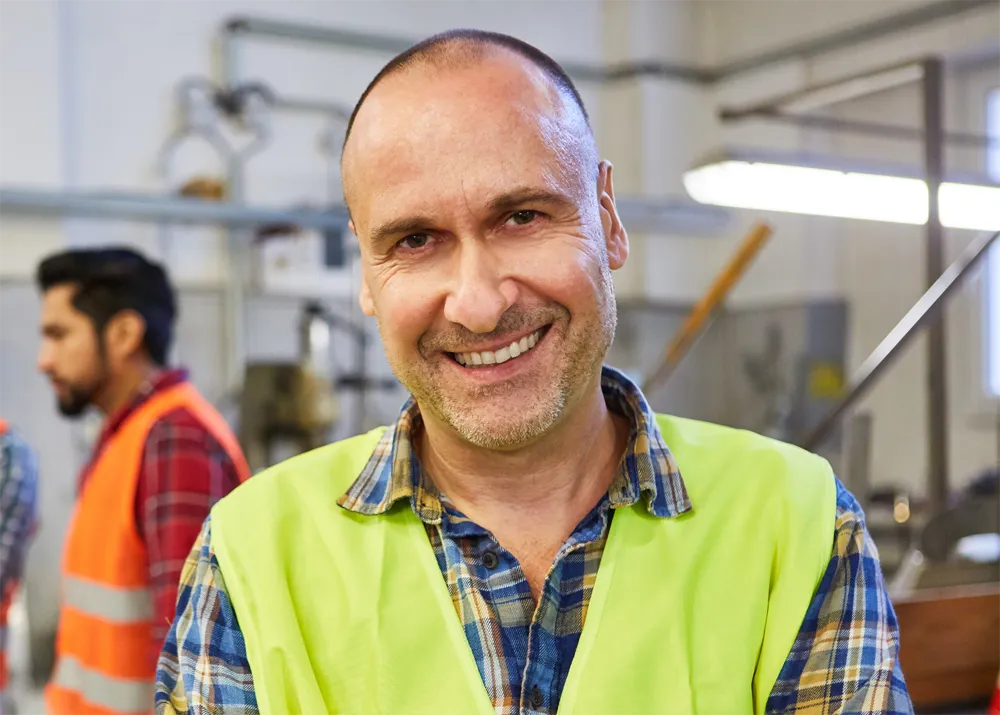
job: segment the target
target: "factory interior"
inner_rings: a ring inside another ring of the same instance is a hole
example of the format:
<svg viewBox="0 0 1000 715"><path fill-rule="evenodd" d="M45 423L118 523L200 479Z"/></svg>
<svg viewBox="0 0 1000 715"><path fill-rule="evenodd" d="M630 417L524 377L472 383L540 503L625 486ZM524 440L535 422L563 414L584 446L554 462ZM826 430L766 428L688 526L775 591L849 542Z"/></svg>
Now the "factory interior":
<svg viewBox="0 0 1000 715"><path fill-rule="evenodd" d="M93 409L73 421L59 414L48 378L38 370L42 302L35 273L44 257L65 249L126 245L166 267L179 308L168 365L186 367L191 382L228 422L254 474L297 454L395 422L408 394L390 367L376 321L359 306L363 261L345 207L340 160L348 119L364 88L390 58L421 39L455 27L516 35L561 63L583 97L600 155L614 165L615 201L629 239L629 259L613 276L618 326L605 360L639 386L656 412L748 430L821 454L864 510L899 625L899 660L916 713L985 713L1000 689L1000 240L1000 2L993 0L456 0L2 0L0 21L0 414L38 454L37 524L8 616L9 694L19 713L45 713L41 692L52 672L61 604L62 556L82 470L90 459L105 416Z"/></svg>

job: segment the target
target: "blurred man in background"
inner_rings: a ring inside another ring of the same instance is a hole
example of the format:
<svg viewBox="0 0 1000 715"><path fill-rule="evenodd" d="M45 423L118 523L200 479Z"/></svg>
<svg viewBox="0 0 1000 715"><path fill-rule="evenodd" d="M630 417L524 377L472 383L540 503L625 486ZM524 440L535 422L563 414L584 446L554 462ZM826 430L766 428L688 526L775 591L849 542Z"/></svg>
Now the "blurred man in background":
<svg viewBox="0 0 1000 715"><path fill-rule="evenodd" d="M0 417L0 713L11 715L15 712L15 704L9 689L9 669L7 655L7 618L13 596L22 575L27 548L36 526L38 490L37 457L25 440Z"/></svg>
<svg viewBox="0 0 1000 715"><path fill-rule="evenodd" d="M162 267L125 248L66 251L45 259L37 270L37 283L42 293L41 344L37 367L51 380L61 414L73 418L92 406L104 413L105 421L91 460L81 475L76 509L68 533L63 565L63 601L57 638L55 671L45 697L52 713L141 712L150 708L157 655L173 615L178 578L186 555L212 505L250 475L237 441L224 420L188 381L184 370L166 368L175 318L175 296Z"/></svg>

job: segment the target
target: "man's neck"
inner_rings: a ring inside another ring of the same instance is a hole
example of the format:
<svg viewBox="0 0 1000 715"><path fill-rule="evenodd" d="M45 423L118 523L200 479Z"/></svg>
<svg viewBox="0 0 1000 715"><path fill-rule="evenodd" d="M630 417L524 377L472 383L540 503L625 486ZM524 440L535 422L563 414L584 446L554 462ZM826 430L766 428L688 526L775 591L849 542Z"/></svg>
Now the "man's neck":
<svg viewBox="0 0 1000 715"><path fill-rule="evenodd" d="M615 475L628 434L628 425L624 419L613 415L607 408L598 378L592 390L563 422L537 442L523 449L514 451L488 451L471 446L447 431L426 423L418 442L418 450L423 464L434 483L460 511L481 526L491 531L505 547L512 550L513 543L522 540L543 545L542 552L554 544L558 547L607 491Z"/></svg>
<svg viewBox="0 0 1000 715"><path fill-rule="evenodd" d="M94 403L106 418L111 417L134 399L144 384L153 380L159 370L156 366L149 362L144 361L130 366L124 371L108 381L105 387L95 399Z"/></svg>

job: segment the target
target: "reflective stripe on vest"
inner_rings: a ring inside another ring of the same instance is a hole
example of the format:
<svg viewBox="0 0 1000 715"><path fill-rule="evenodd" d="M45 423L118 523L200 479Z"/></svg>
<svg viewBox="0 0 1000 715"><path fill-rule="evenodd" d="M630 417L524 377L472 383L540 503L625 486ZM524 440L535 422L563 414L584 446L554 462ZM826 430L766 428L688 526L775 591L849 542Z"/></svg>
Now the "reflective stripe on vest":
<svg viewBox="0 0 1000 715"><path fill-rule="evenodd" d="M64 604L94 618L118 624L125 624L149 621L153 616L153 608L152 591L145 587L128 589L112 587L77 577L67 576L63 582L63 592Z"/></svg>
<svg viewBox="0 0 1000 715"><path fill-rule="evenodd" d="M828 563L835 524L835 483L828 464L813 454L745 432L664 416L656 418L664 439L678 463L693 509L674 518L653 518L642 503L615 511L583 627L558 708L560 715L667 713L762 713ZM212 513L212 544L244 637L260 712L382 713L492 715L494 709L424 527L407 503L380 515L360 516L335 504L362 471L381 435L376 432L324 447L268 470L216 505Z"/></svg>
<svg viewBox="0 0 1000 715"><path fill-rule="evenodd" d="M88 668L71 656L61 656L52 680L54 684L68 691L76 693L88 704L114 711L127 713L151 711L154 698L154 686L152 682L128 680L109 677L97 670Z"/></svg>
<svg viewBox="0 0 1000 715"><path fill-rule="evenodd" d="M152 691L158 653L152 637L154 604L148 581L148 554L135 523L135 497L147 436L154 425L168 413L181 408L188 410L229 454L243 482L250 474L235 437L219 414L186 382L157 392L131 413L99 452L76 504L67 537L63 560L62 605L56 642L57 676L45 690L49 713L91 714L149 712L153 709Z"/></svg>

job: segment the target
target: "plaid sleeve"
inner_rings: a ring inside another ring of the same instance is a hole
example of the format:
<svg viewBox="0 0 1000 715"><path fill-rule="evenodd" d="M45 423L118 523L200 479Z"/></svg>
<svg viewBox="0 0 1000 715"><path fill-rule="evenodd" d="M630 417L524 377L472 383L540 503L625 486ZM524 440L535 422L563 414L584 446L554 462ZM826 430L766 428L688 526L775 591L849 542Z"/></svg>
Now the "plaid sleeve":
<svg viewBox="0 0 1000 715"><path fill-rule="evenodd" d="M896 617L888 597L875 546L866 528L863 513L857 501L837 480L837 507L833 554L790 653L769 698L766 709L767 714L816 713L842 713L846 715L900 715L914 712L898 662L898 627Z"/></svg>
<svg viewBox="0 0 1000 715"><path fill-rule="evenodd" d="M149 563L149 578L154 600L154 624L151 647L154 660L160 651L174 614L178 583L183 565L213 505L238 485L239 481L235 466L225 450L190 410L180 408L163 416L150 430L144 449L143 467L136 494L136 523L147 548Z"/></svg>
<svg viewBox="0 0 1000 715"><path fill-rule="evenodd" d="M158 662L155 702L157 715L258 715L257 703L243 636L228 596L222 574L211 543L211 519L206 519L201 535L191 552L182 570L174 619Z"/></svg>
<svg viewBox="0 0 1000 715"><path fill-rule="evenodd" d="M28 543L35 527L37 515L37 460L34 452L18 434L12 430L0 435L0 597L6 597L21 575Z"/></svg>

